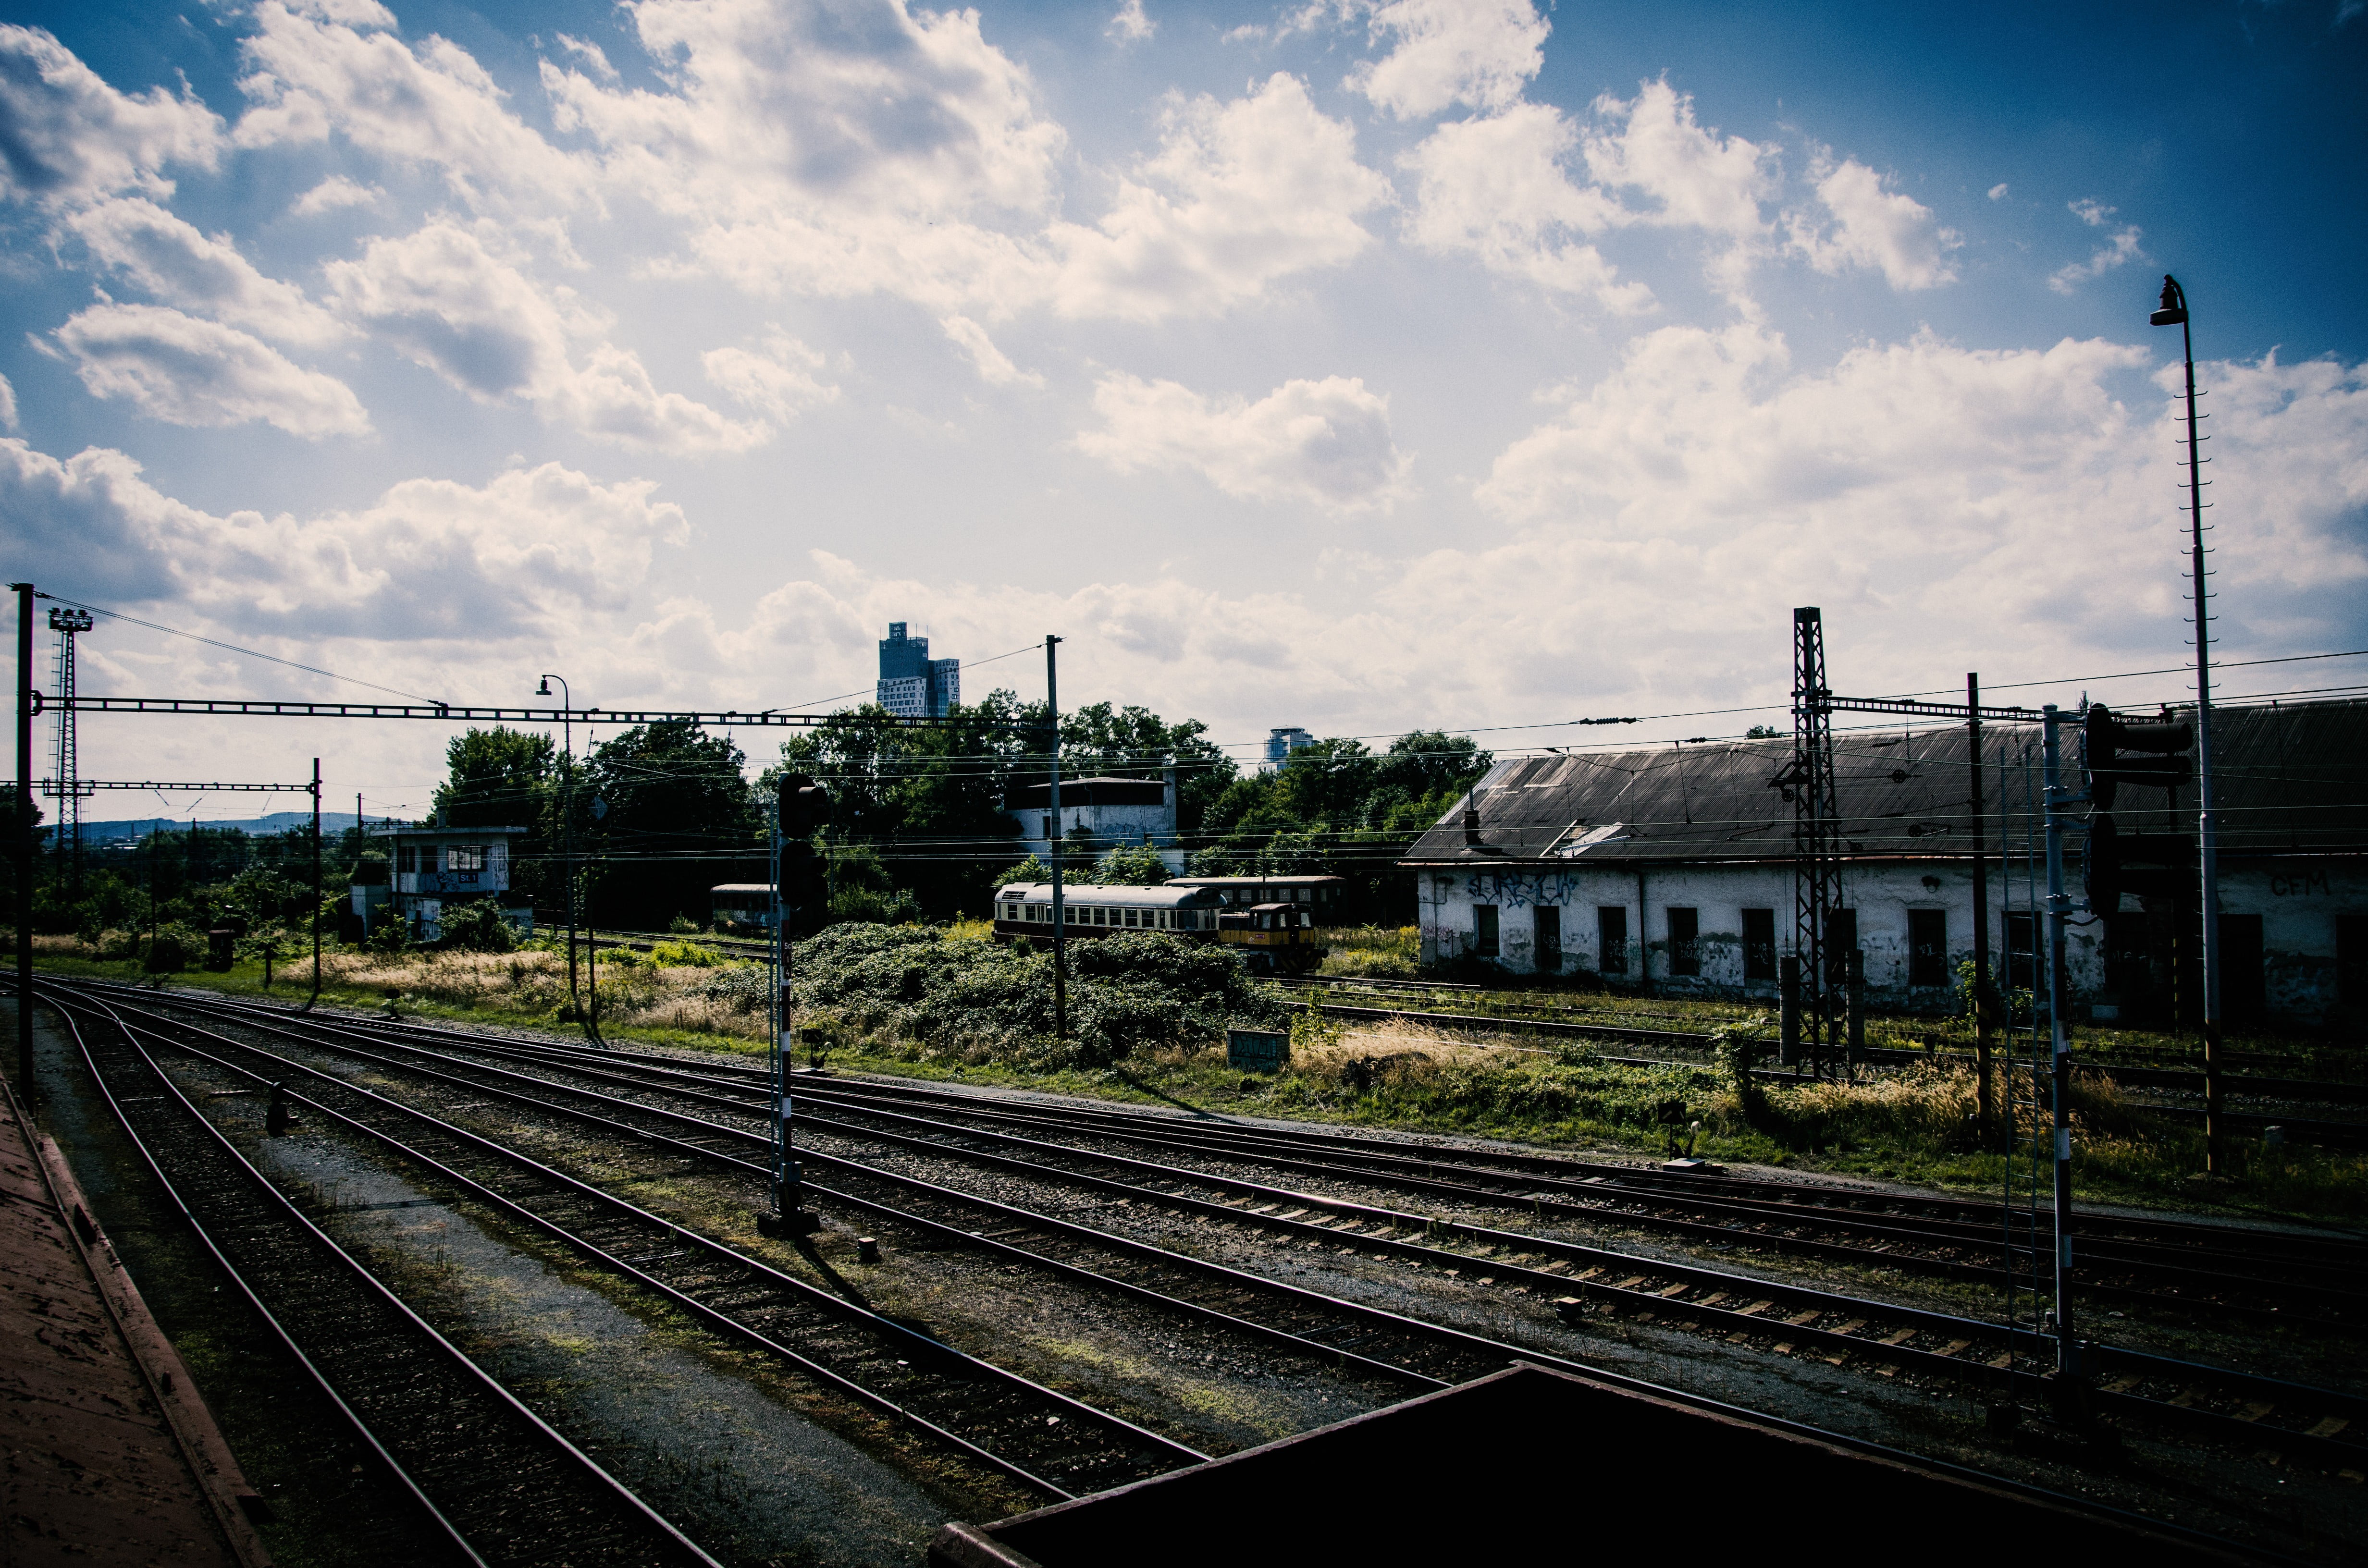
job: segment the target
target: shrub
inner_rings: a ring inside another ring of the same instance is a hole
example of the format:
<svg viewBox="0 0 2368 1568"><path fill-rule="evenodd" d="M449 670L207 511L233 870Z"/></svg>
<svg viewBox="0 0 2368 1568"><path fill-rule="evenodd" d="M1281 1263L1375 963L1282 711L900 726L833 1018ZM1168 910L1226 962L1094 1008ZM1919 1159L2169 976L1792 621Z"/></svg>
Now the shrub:
<svg viewBox="0 0 2368 1568"><path fill-rule="evenodd" d="M516 934L495 901L489 898L444 907L438 921L441 933L440 946L450 950L507 954L516 949Z"/></svg>
<svg viewBox="0 0 2368 1568"><path fill-rule="evenodd" d="M183 971L208 953L209 942L204 933L182 923L175 922L163 925L148 944L142 966L148 973L165 973Z"/></svg>
<svg viewBox="0 0 2368 1568"><path fill-rule="evenodd" d="M716 949L687 940L665 940L654 944L648 957L652 964L660 967L715 968L726 961Z"/></svg>
<svg viewBox="0 0 2368 1568"><path fill-rule="evenodd" d="M1047 1062L1106 1063L1156 1044L1204 1045L1219 1040L1229 1022L1278 1022L1286 1008L1255 986L1237 960L1223 950L1153 932L1134 932L1070 944L1069 1041L1054 1046L1050 950L962 940L926 927L841 925L798 945L792 961L800 1006L828 1008L873 1031L900 1036L929 1052L1024 1054Z"/></svg>

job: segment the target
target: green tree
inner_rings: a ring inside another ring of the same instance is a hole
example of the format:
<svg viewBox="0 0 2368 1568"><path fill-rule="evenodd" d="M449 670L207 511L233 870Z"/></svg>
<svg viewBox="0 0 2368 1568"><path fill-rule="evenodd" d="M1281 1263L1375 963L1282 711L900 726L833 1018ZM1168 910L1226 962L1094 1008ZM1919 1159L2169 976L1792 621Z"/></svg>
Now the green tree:
<svg viewBox="0 0 2368 1568"><path fill-rule="evenodd" d="M1017 829L1002 804L1013 784L1042 766L1045 711L1042 704L1024 704L1008 690L996 690L976 706L956 706L945 726L915 727L896 724L873 704L835 714L824 724L782 744L780 762L759 776L758 795L768 802L780 773L796 772L814 777L833 796L831 819L823 835L835 856L857 845L868 848L897 886L909 891L920 915L936 920L985 905L998 868L1008 865Z"/></svg>
<svg viewBox="0 0 2368 1568"><path fill-rule="evenodd" d="M761 881L764 866L760 824L745 775L745 756L729 738L707 735L693 721L664 721L630 729L595 749L574 792L579 842L597 864L588 906L597 924L639 929L661 928L678 913L703 922L710 915L712 887L723 881Z"/></svg>
<svg viewBox="0 0 2368 1568"><path fill-rule="evenodd" d="M1209 808L1239 776L1236 763L1207 737L1207 726L1198 719L1171 723L1140 705L1119 708L1106 702L1089 705L1064 715L1061 723L1064 776L1158 778L1168 757L1177 767L1178 833L1189 835L1200 833Z"/></svg>
<svg viewBox="0 0 2368 1568"><path fill-rule="evenodd" d="M434 811L452 827L531 825L542 821L557 769L555 744L550 735L498 727L485 730L472 728L448 743L449 778L436 789Z"/></svg>
<svg viewBox="0 0 2368 1568"><path fill-rule="evenodd" d="M1155 886L1167 881L1169 874L1157 851L1150 846L1121 846L1105 852L1093 862L1089 874L1079 880L1099 885Z"/></svg>

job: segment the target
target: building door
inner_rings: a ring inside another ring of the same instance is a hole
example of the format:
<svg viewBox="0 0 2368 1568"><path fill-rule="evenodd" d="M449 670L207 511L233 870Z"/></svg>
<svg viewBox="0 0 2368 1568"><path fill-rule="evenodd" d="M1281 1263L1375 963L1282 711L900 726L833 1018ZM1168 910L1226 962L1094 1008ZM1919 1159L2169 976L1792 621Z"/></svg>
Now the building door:
<svg viewBox="0 0 2368 1568"><path fill-rule="evenodd" d="M1599 973L1625 976L1628 972L1628 939L1625 906L1598 906L1599 945Z"/></svg>
<svg viewBox="0 0 2368 1568"><path fill-rule="evenodd" d="M2009 913L2004 917L2004 926L2007 969L2008 989L2037 993L2036 917L2030 914Z"/></svg>
<svg viewBox="0 0 2368 1568"><path fill-rule="evenodd" d="M1949 983L1945 910L1912 909L1908 911L1909 959L1909 983L1911 987L1942 987Z"/></svg>
<svg viewBox="0 0 2368 1568"><path fill-rule="evenodd" d="M1665 909L1668 933L1669 972L1674 976L1698 976L1701 971L1699 940L1699 910L1691 907L1669 906Z"/></svg>
<svg viewBox="0 0 2368 1568"><path fill-rule="evenodd" d="M1747 982L1773 982L1779 978L1773 908L1746 908L1741 911L1741 928L1744 954L1744 977Z"/></svg>
<svg viewBox="0 0 2368 1568"><path fill-rule="evenodd" d="M2339 915L2336 918L2336 941L2339 1002L2351 1007L2368 1006L2368 915Z"/></svg>
<svg viewBox="0 0 2368 1568"><path fill-rule="evenodd" d="M1838 990L1847 984L1849 971L1847 954L1859 946L1855 910L1850 908L1835 908L1827 911L1825 934L1826 965L1829 985Z"/></svg>
<svg viewBox="0 0 2368 1568"><path fill-rule="evenodd" d="M2258 915L2222 914L2218 923L2221 942L2220 969L2222 1012L2223 1019L2232 1025L2258 1025L2266 1012L2266 983L2262 917Z"/></svg>
<svg viewBox="0 0 2368 1568"><path fill-rule="evenodd" d="M1475 952L1479 957L1492 959L1499 955L1499 907L1490 904L1474 905Z"/></svg>
<svg viewBox="0 0 2368 1568"><path fill-rule="evenodd" d="M1539 905L1534 908L1534 966L1540 973L1559 973L1562 965L1561 910L1559 906Z"/></svg>

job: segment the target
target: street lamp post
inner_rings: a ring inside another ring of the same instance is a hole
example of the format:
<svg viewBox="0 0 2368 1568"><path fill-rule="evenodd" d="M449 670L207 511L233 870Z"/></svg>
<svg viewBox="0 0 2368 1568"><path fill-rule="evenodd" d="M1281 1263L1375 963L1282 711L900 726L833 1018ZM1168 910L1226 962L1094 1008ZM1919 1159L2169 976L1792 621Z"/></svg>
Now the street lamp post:
<svg viewBox="0 0 2368 1568"><path fill-rule="evenodd" d="M577 915L575 859L574 850L575 823L573 809L572 693L564 677L546 674L541 676L537 696L551 696L551 681L559 680L563 700L563 830L568 927L568 964L571 1006L580 1019L583 1010L577 984Z"/></svg>
<svg viewBox="0 0 2368 1568"><path fill-rule="evenodd" d="M2165 275L2158 307L2149 315L2152 326L2178 325L2181 330L2184 359L2196 682L2195 771L2198 797L2198 841L2207 1173L2222 1174L2225 1164L2225 1119L2222 1111L2220 941L2216 877L2216 839L2212 787L2211 701L2206 559L2203 539L2199 419L2189 305L2182 286L2170 275Z"/></svg>

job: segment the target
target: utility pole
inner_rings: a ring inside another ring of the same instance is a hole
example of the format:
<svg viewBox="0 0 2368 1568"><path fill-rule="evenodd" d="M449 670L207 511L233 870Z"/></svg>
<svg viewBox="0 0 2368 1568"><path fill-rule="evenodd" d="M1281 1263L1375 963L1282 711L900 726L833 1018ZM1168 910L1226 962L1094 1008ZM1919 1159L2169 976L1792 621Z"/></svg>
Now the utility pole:
<svg viewBox="0 0 2368 1568"><path fill-rule="evenodd" d="M32 881L35 837L32 739L34 694L32 683L34 584L27 582L11 585L17 600L17 806L19 816L15 853L17 887L17 1080L19 1094L29 1099L33 1087L33 1048Z"/></svg>
<svg viewBox="0 0 2368 1568"><path fill-rule="evenodd" d="M322 830L322 782L320 759L314 757L310 790L313 811L313 891L312 930L313 965L312 994L305 1006L307 1009L318 1003L322 983L322 906L324 895Z"/></svg>
<svg viewBox="0 0 2368 1568"><path fill-rule="evenodd" d="M1057 699L1056 649L1062 638L1048 634L1044 640L1047 665L1047 678L1050 835L1053 961L1054 1039L1066 1039L1065 994L1065 938L1063 878L1063 840L1060 790L1059 713Z"/></svg>
<svg viewBox="0 0 2368 1568"><path fill-rule="evenodd" d="M1976 1066L1976 1118L1978 1137L1986 1148L1994 1139L1992 1085L1992 1011L1988 899L1985 827L1986 803L1982 760L1983 744L1978 674L1969 672L1966 677L1969 776L1973 871L1974 974L1972 1003L1975 1015Z"/></svg>
<svg viewBox="0 0 2368 1568"><path fill-rule="evenodd" d="M564 677L545 674L540 677L538 695L550 696L550 681L559 680L563 696L562 840L561 849L565 880L568 930L567 960L571 1004L580 1021L584 1012L578 987L577 951L577 890L573 801L574 771L572 746L572 690Z"/></svg>
<svg viewBox="0 0 2368 1568"><path fill-rule="evenodd" d="M2220 933L2216 878L2216 833L2212 788L2211 700L2206 554L2203 538L2199 419L2189 305L2181 285L2166 274L2157 309L2150 314L2150 325L2180 325L2182 335L2185 380L2193 622L2196 670L2195 778L2198 793L2198 843L2201 892L2201 936L2207 1175L2225 1173L2225 1118L2222 1110Z"/></svg>
<svg viewBox="0 0 2368 1568"><path fill-rule="evenodd" d="M2066 926L2071 900L2064 887L2063 840L2066 808L2077 801L2062 782L2058 709L2051 703L2043 708L2048 939L2048 1001L2053 1056L2054 1194L2054 1300L2058 1412L2076 1413L2081 1408L2077 1394L2081 1370L2070 1317L2073 1226L2070 1120L2072 1071L2067 1022Z"/></svg>

